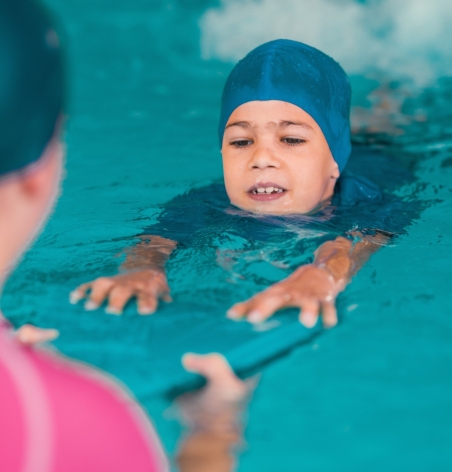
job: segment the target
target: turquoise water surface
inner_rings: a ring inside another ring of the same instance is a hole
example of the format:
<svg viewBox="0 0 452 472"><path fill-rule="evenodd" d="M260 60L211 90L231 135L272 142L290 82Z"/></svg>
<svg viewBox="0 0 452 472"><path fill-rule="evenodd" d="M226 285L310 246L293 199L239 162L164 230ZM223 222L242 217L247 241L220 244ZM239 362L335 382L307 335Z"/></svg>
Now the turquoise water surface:
<svg viewBox="0 0 452 472"><path fill-rule="evenodd" d="M66 300L68 291L80 283L102 275L114 274L123 257L115 257L159 212L163 203L192 188L207 184L222 175L216 135L219 96L231 64L214 58L202 59L200 21L208 8L216 8L220 3L210 0L186 1L48 0L66 30L71 91L67 138L68 149L67 174L62 198L47 228L7 285L2 310L17 325L27 322L60 329L61 337L55 344L64 353L92 363L118 376L136 395L152 417L169 455L175 453L181 427L165 413L172 402L168 395L153 394L146 388L149 368L142 361L160 354L149 340L154 335L153 318L138 317L131 308L122 318L107 316L101 311L89 313L51 300ZM452 435L452 315L450 253L452 249L452 81L440 73L422 84L353 71L356 141L370 142L411 165L419 181L397 190L403 196L413 195L430 205L394 244L384 248L366 265L339 300L342 323L334 330L323 332L263 367L261 380L247 412L246 447L240 452L238 469L245 472L354 471L448 471L452 469L450 442ZM176 308L166 307L157 316L172 317L170 325L196 329L196 317L189 322L177 318L178 306L194 311L216 306L219 317L230 302L254 289L240 284L226 296L215 278L203 282L201 258L189 271L169 273ZM384 104L377 90L381 83L390 106ZM191 262L175 260L175 269ZM221 278L221 270L211 272Z"/></svg>

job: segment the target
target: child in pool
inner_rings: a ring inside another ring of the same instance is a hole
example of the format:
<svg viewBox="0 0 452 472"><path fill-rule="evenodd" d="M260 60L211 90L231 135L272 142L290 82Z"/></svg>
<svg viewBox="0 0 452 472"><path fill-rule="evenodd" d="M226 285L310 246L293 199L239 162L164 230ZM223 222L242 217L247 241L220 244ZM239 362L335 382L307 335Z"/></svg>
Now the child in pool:
<svg viewBox="0 0 452 472"><path fill-rule="evenodd" d="M350 207L363 203L374 209L383 196L378 188L363 176L355 177L345 169L351 153L349 114L351 91L347 75L334 60L316 49L296 41L279 40L260 45L235 66L225 85L219 127L219 135L224 171L224 186L213 186L196 201L191 192L173 201L180 204L179 218L172 214L174 231L169 230L171 218L148 229L142 240L129 255L122 267L125 273L111 277L103 277L79 287L71 294L72 301L76 302L90 293L85 309L96 309L108 297L108 312L119 314L129 299L136 295L140 314L150 314L156 310L159 299L170 300L164 265L177 245L185 243L178 236L189 226L191 232L200 231L211 218L212 208L203 212L197 208L208 200L218 201L226 190L225 198L240 211L221 211L222 220L234 213L240 219L264 219L265 223L279 219L289 219L295 225L313 215L334 222L333 207L340 205ZM313 262L299 267L288 277L245 301L235 304L227 313L233 319L245 318L252 322L264 321L279 309L287 307L300 307L300 320L306 327L313 327L321 314L324 326L331 327L337 323L336 298L367 259L391 236L392 228L380 219L372 220L372 211L365 222L348 221L349 225L317 248ZM190 212L198 214L191 227L187 220Z"/></svg>

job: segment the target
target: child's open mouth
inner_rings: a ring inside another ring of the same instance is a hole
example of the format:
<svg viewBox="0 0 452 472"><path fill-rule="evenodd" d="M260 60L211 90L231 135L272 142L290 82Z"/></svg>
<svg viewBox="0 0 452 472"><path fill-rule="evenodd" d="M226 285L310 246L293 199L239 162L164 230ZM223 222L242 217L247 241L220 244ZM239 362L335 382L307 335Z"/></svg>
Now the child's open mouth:
<svg viewBox="0 0 452 472"><path fill-rule="evenodd" d="M277 184L271 183L258 183L252 187L248 190L248 194L251 199L259 201L269 201L277 199L282 197L286 193L286 189Z"/></svg>

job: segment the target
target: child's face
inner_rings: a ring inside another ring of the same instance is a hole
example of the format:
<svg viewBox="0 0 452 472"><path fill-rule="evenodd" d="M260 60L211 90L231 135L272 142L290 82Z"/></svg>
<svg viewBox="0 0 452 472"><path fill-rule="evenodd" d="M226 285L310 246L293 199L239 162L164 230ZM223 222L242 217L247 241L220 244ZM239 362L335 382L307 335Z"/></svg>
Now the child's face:
<svg viewBox="0 0 452 472"><path fill-rule="evenodd" d="M308 213L316 208L323 201L332 196L335 183L339 175L338 167L332 156L327 142L320 128L312 117L300 108L290 103L275 101L255 101L246 103L237 108L230 117L226 126L222 146L223 167L226 190L233 205L248 211L267 214L283 214Z"/></svg>

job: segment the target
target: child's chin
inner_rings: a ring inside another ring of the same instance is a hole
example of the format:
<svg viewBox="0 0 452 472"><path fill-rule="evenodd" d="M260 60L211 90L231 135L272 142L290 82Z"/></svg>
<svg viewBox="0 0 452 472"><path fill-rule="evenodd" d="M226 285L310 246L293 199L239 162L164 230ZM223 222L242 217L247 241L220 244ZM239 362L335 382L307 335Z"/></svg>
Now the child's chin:
<svg viewBox="0 0 452 472"><path fill-rule="evenodd" d="M280 201L253 201L249 202L245 205L235 205L243 210L254 213L259 214L263 214L277 216L287 215L308 214L312 213L315 208L305 208L299 205L298 206L290 203L291 202L285 202L278 200Z"/></svg>
<svg viewBox="0 0 452 472"><path fill-rule="evenodd" d="M303 208L307 205L296 205L292 200L288 194L284 193L276 198L274 198L272 194L266 195L250 195L249 192L246 196L236 199L230 197L231 204L241 210L257 214L278 216L279 215L307 214L313 211L311 208Z"/></svg>
<svg viewBox="0 0 452 472"><path fill-rule="evenodd" d="M244 210L252 213L264 215L271 215L275 216L282 215L297 214L301 213L290 206L279 203L275 205L275 202L252 202L252 204L242 205L234 205Z"/></svg>

